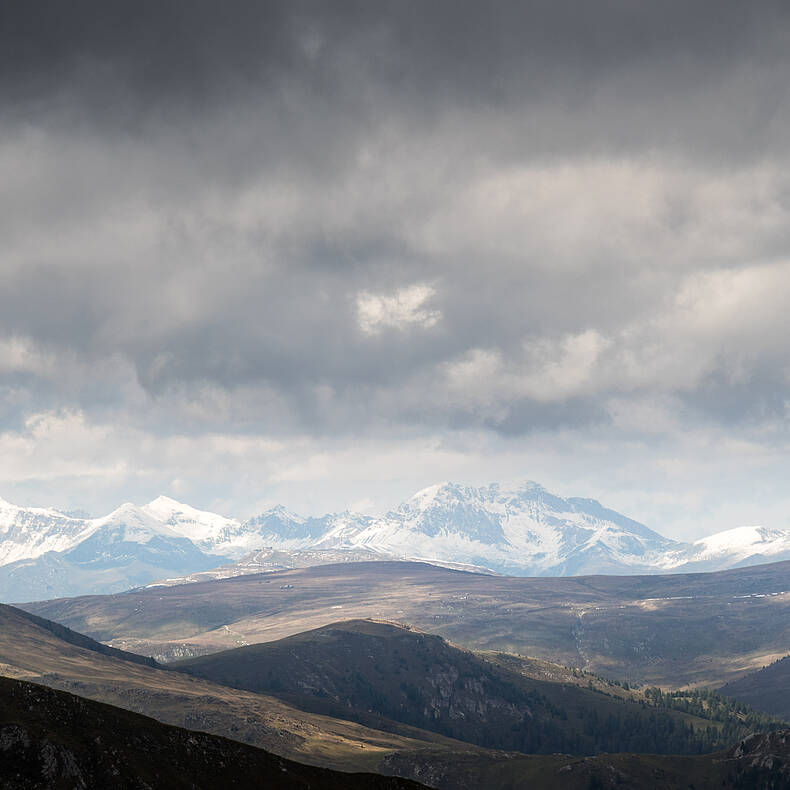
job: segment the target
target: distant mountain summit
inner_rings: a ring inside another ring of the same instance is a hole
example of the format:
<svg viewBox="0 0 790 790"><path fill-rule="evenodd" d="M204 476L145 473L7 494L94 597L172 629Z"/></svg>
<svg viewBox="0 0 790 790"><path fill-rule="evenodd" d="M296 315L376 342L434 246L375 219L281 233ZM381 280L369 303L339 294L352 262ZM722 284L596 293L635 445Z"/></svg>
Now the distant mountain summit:
<svg viewBox="0 0 790 790"><path fill-rule="evenodd" d="M355 546L373 547L396 555L418 559L455 561L488 567L500 572L522 575L574 575L586 573L619 573L649 570L652 558L676 544L636 522L603 507L594 500L560 498L532 481L512 486L492 485L476 488L445 483L424 489L394 511L366 526L350 541Z"/></svg>
<svg viewBox="0 0 790 790"><path fill-rule="evenodd" d="M664 567L668 569L681 568L685 571L711 571L790 559L790 531L771 529L760 526L743 526L717 533L698 540L687 546L683 546L678 552L671 552L664 560Z"/></svg>
<svg viewBox="0 0 790 790"><path fill-rule="evenodd" d="M0 499L0 565L37 556L49 551L63 551L76 545L94 529L86 519L75 518L50 508L30 508L20 507Z"/></svg>
<svg viewBox="0 0 790 790"><path fill-rule="evenodd" d="M10 526L0 523L0 535L11 532L15 539L9 556L22 557L0 566L0 600L13 601L69 596L87 593L113 593L146 584L157 578L176 576L208 569L222 562L224 557L210 555L171 527L134 504L126 503L106 516L95 519L73 519L51 510L15 508L14 521Z"/></svg>
<svg viewBox="0 0 790 790"><path fill-rule="evenodd" d="M554 576L712 571L790 558L790 532L759 527L741 527L714 534L690 544L673 541L592 499L559 497L533 481L505 485L496 483L480 487L441 483L424 489L382 517L347 512L306 518L278 506L245 521L225 517L161 496L142 507L127 503L105 517L92 519L70 516L54 509L17 507L0 499L0 600L19 601L80 594L115 592L161 580L182 581L196 573L201 577L236 575L275 565L286 567L338 561L346 555L374 559L407 559L520 576ZM275 560L261 552L277 552Z"/></svg>

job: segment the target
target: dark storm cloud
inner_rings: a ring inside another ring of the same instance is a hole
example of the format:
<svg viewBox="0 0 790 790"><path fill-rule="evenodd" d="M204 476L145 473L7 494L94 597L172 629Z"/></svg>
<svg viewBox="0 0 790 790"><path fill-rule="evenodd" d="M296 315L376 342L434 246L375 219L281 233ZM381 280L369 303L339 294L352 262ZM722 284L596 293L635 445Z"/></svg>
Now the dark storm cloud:
<svg viewBox="0 0 790 790"><path fill-rule="evenodd" d="M278 102L277 92L294 90L294 100L313 99L315 106L295 108L317 128L330 120L318 114L336 103L339 112L403 112L408 118L429 120L446 107L521 113L525 102L539 102L579 111L591 102L611 103L610 89L616 91L621 117L605 125L611 144L626 144L634 136L680 146L696 133L711 135L708 143L754 146L742 136L761 132L781 110L782 75L752 96L745 80L738 100L747 115L713 130L719 119L673 113L673 104L693 98L701 86L715 92L744 63L769 67L786 59L788 11L783 2L622 2L501 2L490 4L449 2L329 3L279 2L94 2L13 3L4 5L0 30L0 64L5 97L28 111L89 112L93 121L118 119L135 129L136 116L203 112L207 104L229 106L241 100ZM550 129L553 144L579 143L571 124ZM545 130L525 122L523 132L537 132L537 142L551 147ZM363 119L348 117L349 127ZM602 134L593 142L606 144Z"/></svg>
<svg viewBox="0 0 790 790"><path fill-rule="evenodd" d="M481 426L507 434L606 422L610 398L644 398L659 390L709 418L782 412L781 375L770 381L750 371L787 365L786 350L766 342L784 327L780 315L757 334L729 337L733 316L725 294L754 284L727 277L751 266L781 266L788 252L788 16L784 2L609 2L468 4L454 2L332 3L7 3L0 12L1 228L6 245L0 276L0 336L10 339L0 363L11 378L6 410L20 414L63 406L186 432L211 429L353 433L374 425ZM191 403L204 390L228 395L227 409ZM788 280L778 269L770 299Z"/></svg>

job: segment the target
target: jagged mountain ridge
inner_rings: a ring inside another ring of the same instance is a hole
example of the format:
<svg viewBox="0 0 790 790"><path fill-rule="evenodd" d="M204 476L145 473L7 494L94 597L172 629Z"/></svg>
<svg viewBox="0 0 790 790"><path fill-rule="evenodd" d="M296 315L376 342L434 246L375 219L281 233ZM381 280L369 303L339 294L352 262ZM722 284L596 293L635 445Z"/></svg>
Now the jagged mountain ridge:
<svg viewBox="0 0 790 790"><path fill-rule="evenodd" d="M363 552L371 558L414 559L479 568L519 576L549 576L710 571L790 558L790 532L750 526L721 532L690 544L673 541L591 499L558 497L532 481L511 485L493 484L479 488L445 483L426 488L381 517L346 512L315 517L298 516L280 505L243 522L198 509L163 496L141 507L127 503L101 519L76 518L51 509L18 507L0 501L0 600L19 600L80 594L114 592L168 578L177 579L241 560L238 573L247 572L252 554L267 548L292 555L282 566L298 564L306 552L336 560L339 552Z"/></svg>
<svg viewBox="0 0 790 790"><path fill-rule="evenodd" d="M92 525L84 519L75 518L50 508L18 507L0 498L0 565L41 555L49 551L62 551L73 547L93 531Z"/></svg>
<svg viewBox="0 0 790 790"><path fill-rule="evenodd" d="M225 557L211 555L203 551L191 540L175 531L137 506L127 503L106 516L98 519L62 519L56 511L43 511L54 514L49 520L42 518L41 529L28 544L28 556L0 566L0 600L11 601L29 596L37 598L59 597L84 593L113 593L148 583L153 579L210 569L221 563ZM14 550L17 556L22 550L17 540ZM61 550L45 550L50 546L59 546ZM27 522L15 515L17 521ZM78 528L74 521L81 522Z"/></svg>

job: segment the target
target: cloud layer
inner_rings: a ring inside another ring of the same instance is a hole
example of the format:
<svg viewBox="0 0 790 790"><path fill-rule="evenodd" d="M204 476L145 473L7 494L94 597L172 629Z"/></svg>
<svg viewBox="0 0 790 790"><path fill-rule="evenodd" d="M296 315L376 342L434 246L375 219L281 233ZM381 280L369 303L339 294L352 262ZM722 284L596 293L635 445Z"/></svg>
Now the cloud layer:
<svg viewBox="0 0 790 790"><path fill-rule="evenodd" d="M166 489L202 504L244 510L284 495L296 509L338 507L371 496L384 507L418 485L461 474L472 482L524 474L570 493L596 495L665 531L686 534L738 524L746 511L784 527L789 361L786 295L790 286L789 13L785 3L687 2L376 3L167 3L14 3L0 25L0 451L9 461L0 479L5 497L102 508L121 492L143 497Z"/></svg>

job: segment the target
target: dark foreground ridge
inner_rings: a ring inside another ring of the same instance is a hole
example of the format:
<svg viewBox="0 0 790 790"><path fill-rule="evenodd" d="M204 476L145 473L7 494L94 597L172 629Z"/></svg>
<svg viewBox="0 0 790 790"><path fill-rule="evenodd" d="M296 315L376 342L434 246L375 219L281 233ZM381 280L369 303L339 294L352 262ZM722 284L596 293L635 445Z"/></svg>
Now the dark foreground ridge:
<svg viewBox="0 0 790 790"><path fill-rule="evenodd" d="M83 788L111 788L118 790L153 788L212 790L219 788L281 788L285 790L308 788L327 789L416 790L422 786L408 780L371 774L348 774L304 765L278 757L268 752L220 737L164 725L143 716L27 682L0 677L0 786L6 790L53 790Z"/></svg>
<svg viewBox="0 0 790 790"><path fill-rule="evenodd" d="M500 790L590 790L662 790L730 788L741 790L783 790L790 787L790 731L776 732L748 737L724 752L690 757L620 754L575 759L566 755L501 757L457 754L394 755L387 759L386 770L419 777L425 784L369 773L349 774L302 765L227 739L164 725L139 715L34 684L0 677L0 786L5 790L86 790L94 788L137 790L156 788L204 790L219 788L276 788L280 790L410 790L428 786L443 788L496 788Z"/></svg>
<svg viewBox="0 0 790 790"><path fill-rule="evenodd" d="M723 790L787 790L790 786L790 730L750 736L724 751L708 755L684 756L620 754L573 758L566 755L534 756L485 762L462 755L451 761L437 757L406 764L396 756L387 760L389 769L395 772L407 771L428 785L436 787L493 788L500 790ZM461 774L465 782L459 785L455 779Z"/></svg>

